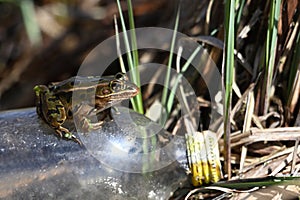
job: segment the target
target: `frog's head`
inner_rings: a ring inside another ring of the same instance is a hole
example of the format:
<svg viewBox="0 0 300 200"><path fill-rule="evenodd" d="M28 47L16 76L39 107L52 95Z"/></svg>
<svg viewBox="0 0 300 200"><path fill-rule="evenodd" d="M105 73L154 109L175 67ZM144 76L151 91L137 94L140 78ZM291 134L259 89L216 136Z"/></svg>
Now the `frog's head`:
<svg viewBox="0 0 300 200"><path fill-rule="evenodd" d="M139 89L135 84L130 82L125 74L121 73L119 73L115 75L114 79L110 80L108 84L106 86L97 88L96 97L99 98L104 99L108 99L111 101L119 101L131 98L135 96L139 93Z"/></svg>

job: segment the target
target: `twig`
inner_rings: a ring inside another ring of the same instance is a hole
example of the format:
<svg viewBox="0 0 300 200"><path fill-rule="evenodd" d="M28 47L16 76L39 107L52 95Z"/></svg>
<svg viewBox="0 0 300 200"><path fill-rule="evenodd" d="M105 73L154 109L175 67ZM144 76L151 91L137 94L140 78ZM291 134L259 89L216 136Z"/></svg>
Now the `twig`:
<svg viewBox="0 0 300 200"><path fill-rule="evenodd" d="M293 154L293 158L291 168L291 172L289 173L293 174L295 170L296 160L297 155L297 151L299 144L299 138L297 138L295 142L295 145Z"/></svg>

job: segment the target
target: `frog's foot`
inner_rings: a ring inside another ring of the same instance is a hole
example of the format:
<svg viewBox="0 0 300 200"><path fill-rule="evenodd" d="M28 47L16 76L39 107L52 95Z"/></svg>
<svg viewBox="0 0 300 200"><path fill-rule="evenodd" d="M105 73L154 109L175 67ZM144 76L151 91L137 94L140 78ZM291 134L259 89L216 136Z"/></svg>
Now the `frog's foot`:
<svg viewBox="0 0 300 200"><path fill-rule="evenodd" d="M81 146L82 146L82 144L80 140L67 129L63 127L60 127L57 129L56 130L57 135L59 135L59 137L67 139L72 140L77 143Z"/></svg>
<svg viewBox="0 0 300 200"><path fill-rule="evenodd" d="M64 134L64 138L66 138L72 140L77 143L81 146L82 146L82 143L76 136L69 132L70 133L66 133Z"/></svg>
<svg viewBox="0 0 300 200"><path fill-rule="evenodd" d="M85 117L84 117L82 122L82 126L83 132L88 132L94 130L100 129L102 126L104 122L105 121L91 122L91 120Z"/></svg>

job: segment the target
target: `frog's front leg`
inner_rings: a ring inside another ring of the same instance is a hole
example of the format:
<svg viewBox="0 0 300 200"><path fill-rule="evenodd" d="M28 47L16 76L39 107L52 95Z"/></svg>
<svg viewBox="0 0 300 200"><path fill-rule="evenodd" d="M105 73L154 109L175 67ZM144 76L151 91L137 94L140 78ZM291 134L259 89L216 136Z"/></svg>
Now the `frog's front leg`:
<svg viewBox="0 0 300 200"><path fill-rule="evenodd" d="M87 103L83 103L79 105L76 108L73 116L75 121L78 122L79 122L79 126L80 130L84 133L94 130L100 129L102 126L106 117L109 116L110 119L112 119L110 114L110 110L109 108L101 111L102 112L98 112L98 111L95 107L90 105Z"/></svg>
<svg viewBox="0 0 300 200"><path fill-rule="evenodd" d="M43 85L39 85L34 88L35 94L36 92L37 102L37 112L42 119L53 128L54 128L56 133L59 137L68 139L72 140L81 145L81 144L80 140L76 138L76 136L71 133L68 129L62 126L62 125L65 121L67 117L65 108L59 98L55 95L51 93L47 87Z"/></svg>
<svg viewBox="0 0 300 200"><path fill-rule="evenodd" d="M104 121L93 122L89 119L87 117L83 117L81 120L81 127L84 133L85 132L86 132L99 129L101 128L104 122Z"/></svg>

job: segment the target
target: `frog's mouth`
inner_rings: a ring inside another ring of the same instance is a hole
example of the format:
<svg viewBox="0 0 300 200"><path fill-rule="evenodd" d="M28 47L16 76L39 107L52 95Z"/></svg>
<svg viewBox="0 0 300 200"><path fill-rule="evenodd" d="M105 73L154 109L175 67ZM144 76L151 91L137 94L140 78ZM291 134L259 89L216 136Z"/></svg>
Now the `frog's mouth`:
<svg viewBox="0 0 300 200"><path fill-rule="evenodd" d="M111 94L110 97L111 100L118 100L120 101L125 100L131 98L135 96L139 93L139 88L133 88L129 90L126 90L118 92L118 95Z"/></svg>
<svg viewBox="0 0 300 200"><path fill-rule="evenodd" d="M122 96L126 97L127 96L126 100L127 99L135 96L140 93L139 87L138 87L134 84L128 84L125 90L119 92L125 95Z"/></svg>

